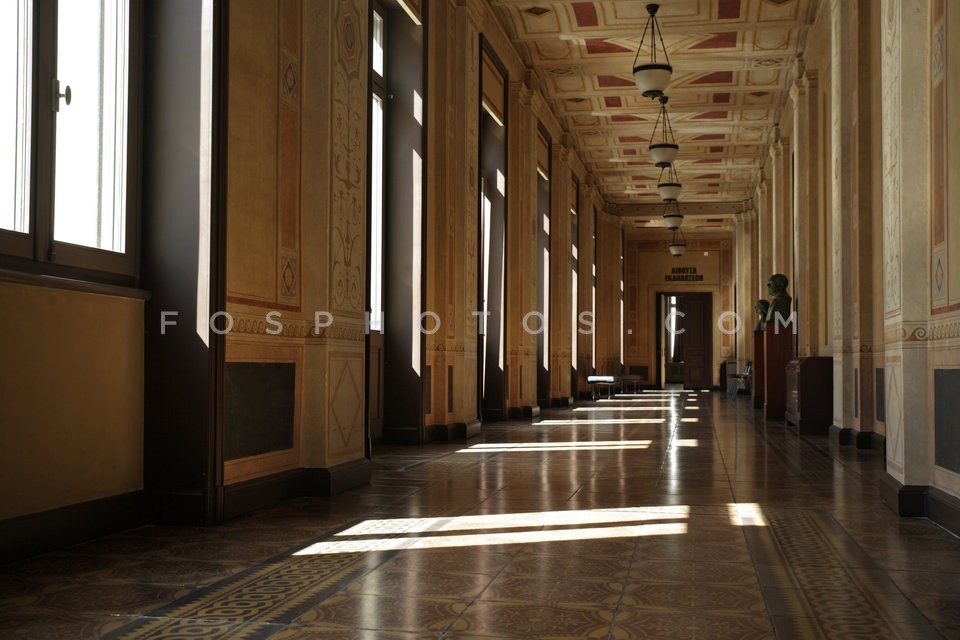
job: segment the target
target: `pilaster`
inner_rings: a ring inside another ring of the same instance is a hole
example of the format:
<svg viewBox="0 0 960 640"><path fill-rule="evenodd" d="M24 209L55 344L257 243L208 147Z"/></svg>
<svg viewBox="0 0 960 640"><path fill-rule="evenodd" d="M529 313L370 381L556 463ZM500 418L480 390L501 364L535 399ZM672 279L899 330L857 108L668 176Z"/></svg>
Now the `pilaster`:
<svg viewBox="0 0 960 640"><path fill-rule="evenodd" d="M441 319L441 330L426 335L425 363L430 369L431 406L437 409L425 416L425 424L432 427L465 425L468 431L478 421L477 376L477 348L478 322L473 312L477 310L478 236L479 93L480 55L478 26L484 15L484 7L473 0L457 0L431 10L431 43L447 52L446 56L430 56L430 109L428 183L425 310L437 313Z"/></svg>
<svg viewBox="0 0 960 640"><path fill-rule="evenodd" d="M536 281L529 274L537 274L537 180L535 155L537 148L537 124L531 108L533 92L525 83L516 81L509 84L508 122L507 199L507 212L506 314L507 402L508 413L532 416L537 408L537 352L536 335L523 330L523 318L526 313L537 308Z"/></svg>
<svg viewBox="0 0 960 640"><path fill-rule="evenodd" d="M881 10L883 18L882 51L882 136L885 172L883 197L884 257L885 402L887 472L897 482L905 486L930 484L932 467L932 430L929 424L928 402L930 397L925 336L929 311L930 279L925 259L928 251L930 192L929 123L916 115L930 113L930 71L928 50L930 7L929 3L902 3L895 0L883 0Z"/></svg>
<svg viewBox="0 0 960 640"><path fill-rule="evenodd" d="M856 302L853 324L854 379L855 391L854 415L858 446L869 446L876 426L876 367L882 365L882 335L877 330L877 301L883 295L875 284L873 248L876 234L876 219L883 215L875 185L884 183L879 155L879 131L876 125L880 117L881 105L875 97L879 74L879 62L874 55L880 41L878 13L879 9L875 2L860 2L860 19L857 21L858 69L857 88L854 94L856 145L853 161L856 168L856 209L854 213L852 246L856 267L853 274L853 286Z"/></svg>
<svg viewBox="0 0 960 640"><path fill-rule="evenodd" d="M756 195L755 199L757 215L758 257L757 289L755 293L760 298L767 298L766 282L773 273L773 241L772 214L770 204L770 192L769 183L762 178L756 190Z"/></svg>
<svg viewBox="0 0 960 640"><path fill-rule="evenodd" d="M551 239L549 344L550 352L550 389L551 403L568 405L571 398L571 308L574 303L572 299L571 274L571 230L570 209L575 196L571 188L572 173L570 166L571 147L565 135L564 139L552 146L551 179L551 208L550 235Z"/></svg>
<svg viewBox="0 0 960 640"><path fill-rule="evenodd" d="M816 98L816 73L806 69L802 59L798 59L795 69L795 80L790 92L793 104L794 177L793 230L797 269L793 283L794 301L798 316L798 357L817 355L821 339L819 332L819 317L824 311L819 308L819 302L815 293L816 285L820 278L820 263L818 194L819 186L816 151L818 143L818 104Z"/></svg>
<svg viewBox="0 0 960 640"><path fill-rule="evenodd" d="M831 191L832 225L831 233L832 267L831 292L833 299L833 358L834 364L833 423L841 431L854 428L854 356L853 352L854 318L857 302L853 284L856 265L853 250L853 219L856 214L856 202L857 192L854 157L857 144L855 126L854 98L857 84L857 38L856 25L859 2L842 2L831 0L829 4L831 36L831 150L830 154L832 171Z"/></svg>
<svg viewBox="0 0 960 640"><path fill-rule="evenodd" d="M791 213L793 206L790 196L791 177L789 166L790 150L788 141L780 136L769 148L771 172L771 196L772 208L770 213L772 240L771 273L782 273L787 275L792 285L793 279L793 223Z"/></svg>
<svg viewBox="0 0 960 640"><path fill-rule="evenodd" d="M596 220L593 212L601 209L597 204L599 197L597 186L592 175L588 175L586 180L580 185L578 239L578 291L576 303L576 324L577 353L578 395L586 392L588 396L591 390L586 381L588 376L593 374L595 349L595 327L592 332L587 324L578 322L581 316L587 319L595 316L595 297L596 279L595 248Z"/></svg>

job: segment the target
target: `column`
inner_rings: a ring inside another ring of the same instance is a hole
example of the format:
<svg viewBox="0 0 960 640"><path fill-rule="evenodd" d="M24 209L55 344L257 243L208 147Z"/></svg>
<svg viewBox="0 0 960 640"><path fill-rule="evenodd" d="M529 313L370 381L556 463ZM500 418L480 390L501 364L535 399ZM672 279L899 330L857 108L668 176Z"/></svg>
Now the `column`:
<svg viewBox="0 0 960 640"><path fill-rule="evenodd" d="M596 266L594 262L595 222L594 214L595 204L599 197L598 190L594 179L591 174L580 188L580 200L578 204L579 217L578 260L578 268L577 331L577 353L578 393L582 396L590 397L591 390L586 381L588 375L593 375L594 349L594 337L592 333L580 333L589 329L587 325L580 323L579 319L584 312L595 313L594 302L594 293Z"/></svg>
<svg viewBox="0 0 960 640"><path fill-rule="evenodd" d="M537 273L537 180L535 156L537 141L537 121L531 109L532 91L525 83L516 81L509 84L507 188L507 216L506 317L507 399L508 415L528 417L539 414L536 393L537 351L536 336L523 329L523 318L526 313L536 309L536 280L529 275Z"/></svg>
<svg viewBox="0 0 960 640"><path fill-rule="evenodd" d="M766 287L766 282L773 273L773 260L772 256L773 248L772 214L770 210L769 185L767 181L762 179L757 188L756 196L757 224L759 251L758 258L757 289L756 293L759 298L768 298Z"/></svg>
<svg viewBox="0 0 960 640"><path fill-rule="evenodd" d="M790 200L789 149L789 141L779 138L769 147L771 200L772 206L770 213L772 242L771 273L784 273L793 284L793 247L791 211L794 203Z"/></svg>
<svg viewBox="0 0 960 640"><path fill-rule="evenodd" d="M747 332L752 326L752 315L749 290L746 286L749 259L748 252L749 241L746 231L747 226L746 211L741 211L735 222L735 279L737 290L735 311L740 319L740 328L736 335L737 371L743 371L746 361L751 358L747 353L748 343ZM721 381L722 385L728 381Z"/></svg>
<svg viewBox="0 0 960 640"><path fill-rule="evenodd" d="M816 76L814 71L806 69L803 59L798 59L795 65L795 79L790 93L793 101L794 183L793 229L797 269L792 287L798 327L798 357L817 355L820 341L818 318L822 312L815 291L819 276L820 253L819 248L818 172L816 164L816 151L818 140L818 110L816 96Z"/></svg>
<svg viewBox="0 0 960 640"><path fill-rule="evenodd" d="M883 363L878 354L882 349L882 335L877 329L876 300L883 294L875 284L874 251L875 219L881 216L880 188L884 179L879 154L879 124L881 105L877 91L879 82L879 60L875 59L874 52L879 51L880 41L878 14L879 6L874 2L861 2L857 21L858 71L855 110L857 185L857 210L853 222L853 248L857 266L854 272L854 289L856 293L856 311L854 319L854 413L856 434L853 442L860 448L880 446L880 442L874 438L876 396L875 369Z"/></svg>
<svg viewBox="0 0 960 640"><path fill-rule="evenodd" d="M442 329L426 336L423 374L430 391L424 418L426 438L461 437L479 432L477 374L477 319L473 314L478 308L477 283L479 247L478 231L479 87L480 68L479 29L486 9L478 2L439 3L431 11L430 47L449 54L429 57L428 144L426 215L427 239L425 267L425 310L440 315ZM430 327L433 320L426 318L425 326Z"/></svg>
<svg viewBox="0 0 960 640"><path fill-rule="evenodd" d="M930 113L930 71L928 50L930 10L929 3L902 3L896 0L883 0L881 11L883 16L882 83L882 130L884 178L883 192L884 266L884 290L886 457L887 476L882 484L882 498L902 515L923 515L923 497L918 488L929 484L932 470L932 431L928 406L930 395L925 341L930 304L930 280L927 262L930 206L930 138L928 118L916 115Z"/></svg>
<svg viewBox="0 0 960 640"><path fill-rule="evenodd" d="M831 150L830 155L833 171L831 188L832 216L831 243L832 257L831 294L833 303L833 419L832 434L843 442L850 437L854 423L854 370L853 343L856 296L852 295L856 265L852 246L853 224L857 206L855 150L857 145L854 126L854 97L857 87L857 44L856 37L857 3L838 0L831 0L828 7L831 27Z"/></svg>
<svg viewBox="0 0 960 640"><path fill-rule="evenodd" d="M571 194L571 170L569 165L571 150L570 140L566 136L552 147L551 178L551 211L550 232L551 242L549 343L550 357L551 403L559 405L569 404L571 400L571 346L570 317L572 301L571 272L571 258L570 207L575 194Z"/></svg>

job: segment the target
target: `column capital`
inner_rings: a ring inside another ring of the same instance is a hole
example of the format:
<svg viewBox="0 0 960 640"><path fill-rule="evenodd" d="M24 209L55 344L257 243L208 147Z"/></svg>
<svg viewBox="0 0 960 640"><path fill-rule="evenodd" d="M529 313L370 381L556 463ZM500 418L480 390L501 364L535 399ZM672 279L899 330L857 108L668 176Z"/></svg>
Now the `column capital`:
<svg viewBox="0 0 960 640"><path fill-rule="evenodd" d="M522 106L529 107L532 102L533 91L529 88L525 82L519 81L509 81L509 94L511 99L516 99Z"/></svg>
<svg viewBox="0 0 960 640"><path fill-rule="evenodd" d="M591 197L598 192L598 187L596 179L593 173L588 173L584 181L583 185L585 190L585 194L587 197Z"/></svg>
<svg viewBox="0 0 960 640"><path fill-rule="evenodd" d="M798 78L804 75L806 71L806 62L804 58L799 56L793 61L792 67L794 78Z"/></svg>

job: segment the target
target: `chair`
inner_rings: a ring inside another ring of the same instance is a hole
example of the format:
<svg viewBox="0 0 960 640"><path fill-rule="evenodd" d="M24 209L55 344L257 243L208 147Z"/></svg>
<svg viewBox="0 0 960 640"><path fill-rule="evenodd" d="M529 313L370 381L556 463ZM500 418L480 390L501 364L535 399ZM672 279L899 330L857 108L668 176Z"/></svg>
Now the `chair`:
<svg viewBox="0 0 960 640"><path fill-rule="evenodd" d="M734 398L737 396L741 389L749 390L752 379L752 361L747 361L744 371L740 373L730 374L729 377L737 380L737 384L735 386L732 382L727 385L728 396Z"/></svg>

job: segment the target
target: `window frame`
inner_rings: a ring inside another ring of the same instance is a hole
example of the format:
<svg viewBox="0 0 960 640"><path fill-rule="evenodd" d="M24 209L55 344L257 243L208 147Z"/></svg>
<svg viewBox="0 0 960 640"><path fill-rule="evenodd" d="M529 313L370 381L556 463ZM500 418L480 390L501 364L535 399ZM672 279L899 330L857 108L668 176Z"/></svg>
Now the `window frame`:
<svg viewBox="0 0 960 640"><path fill-rule="evenodd" d="M366 307L369 313L369 333L385 334L386 330L385 321L374 317L376 311L373 307L373 279L379 277L379 312L385 313L386 292L384 275L385 267L385 252L384 243L387 215L387 180L386 163L387 115L390 99L386 81L388 61L387 50L387 31L388 17L386 8L379 0L374 0L370 5L370 22L369 27L370 45L370 58L368 68L368 142L367 146L368 170L368 226L373 226L373 195L375 187L380 189L380 230L379 273L374 273L372 258L374 248L372 227L368 232L367 245L367 258L368 278ZM380 183L375 186L374 179L372 145L375 143L373 139L373 99L379 100L382 110L382 125ZM382 24L382 75L374 69L373 56L375 20L374 15L379 16Z"/></svg>
<svg viewBox="0 0 960 640"><path fill-rule="evenodd" d="M29 152L29 225L26 233L0 229L0 268L78 280L130 286L138 283L140 211L140 161L142 0L129 0L128 15L127 106L125 225L124 249L122 253L54 240L53 231L56 148L56 113L53 109L52 81L56 78L58 2L71 0L33 0Z"/></svg>

